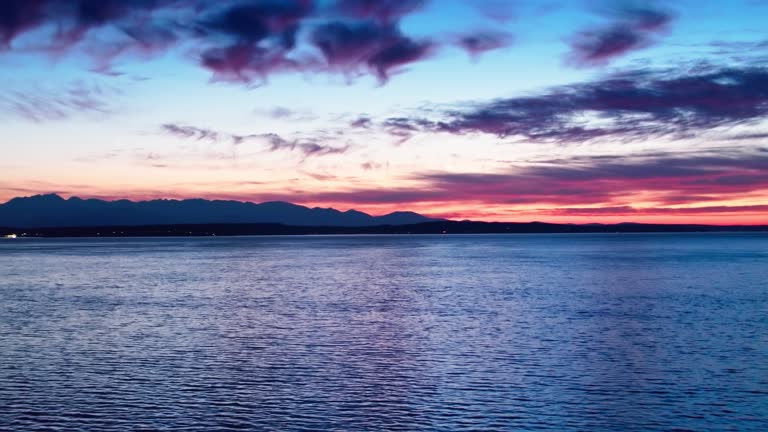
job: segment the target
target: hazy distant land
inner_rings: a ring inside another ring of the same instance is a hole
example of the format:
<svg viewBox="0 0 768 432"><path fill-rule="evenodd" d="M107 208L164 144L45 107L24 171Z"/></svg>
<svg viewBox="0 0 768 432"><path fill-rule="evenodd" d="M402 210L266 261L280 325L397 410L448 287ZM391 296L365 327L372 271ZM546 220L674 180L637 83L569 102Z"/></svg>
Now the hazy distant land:
<svg viewBox="0 0 768 432"><path fill-rule="evenodd" d="M207 224L185 225L109 226L77 227L54 227L23 229L0 227L0 235L16 234L21 237L98 237L209 236L263 235L343 235L386 234L504 234L547 233L642 233L665 232L768 232L768 225L752 226L740 226L640 224L631 223L611 224L554 224L537 222L521 223L481 222L467 221L439 221L418 224L402 225L388 225L357 227L311 226L294 226L279 224Z"/></svg>
<svg viewBox="0 0 768 432"><path fill-rule="evenodd" d="M715 232L719 231L746 232L768 231L768 225L750 226L727 226L684 224L644 224L630 223L608 224L558 224L538 222L523 223L454 221L432 218L411 212L395 212L380 217L353 210L343 212L334 209L311 208L284 202L271 202L258 204L233 201L185 200L158 200L135 202L126 200L112 201L74 198L66 199L54 194L30 197L15 198L0 206L0 235L6 236L14 234L20 237L127 237L152 236L300 235L367 234L478 234L511 233L609 233L658 232Z"/></svg>

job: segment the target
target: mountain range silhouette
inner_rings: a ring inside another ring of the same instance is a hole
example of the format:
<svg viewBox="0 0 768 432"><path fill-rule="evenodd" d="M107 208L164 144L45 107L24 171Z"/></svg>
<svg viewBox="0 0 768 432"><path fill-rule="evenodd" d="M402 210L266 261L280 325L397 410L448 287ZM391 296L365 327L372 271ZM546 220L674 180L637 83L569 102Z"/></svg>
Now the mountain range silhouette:
<svg viewBox="0 0 768 432"><path fill-rule="evenodd" d="M286 202L277 201L260 203L197 199L174 200L162 199L145 201L86 199L75 197L65 199L55 193L28 197L13 198L0 206L0 226L23 228L105 226L179 225L186 224L230 224L275 223L296 226L361 227L383 225L407 225L442 220L430 218L413 212L394 212L379 217L355 210L341 211L331 208L311 208Z"/></svg>

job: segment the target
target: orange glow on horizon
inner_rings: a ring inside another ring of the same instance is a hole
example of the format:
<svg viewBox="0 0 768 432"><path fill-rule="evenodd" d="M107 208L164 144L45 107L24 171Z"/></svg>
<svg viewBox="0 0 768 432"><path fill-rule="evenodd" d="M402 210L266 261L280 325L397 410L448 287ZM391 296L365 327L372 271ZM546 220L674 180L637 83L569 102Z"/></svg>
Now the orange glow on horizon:
<svg viewBox="0 0 768 432"><path fill-rule="evenodd" d="M610 203L578 208L585 214L567 214L575 206L559 206L551 204L516 206L476 202L423 202L374 204L342 202L311 202L286 196L279 197L263 194L226 193L207 191L165 193L149 192L139 192L123 195L108 191L84 193L59 193L64 199L76 196L84 199L93 198L111 201L121 199L136 201L159 199L172 199L179 200L197 198L213 200L230 200L255 203L279 200L310 207L333 208L342 211L353 209L375 215L382 215L399 211L412 211L431 217L455 220L468 220L490 222L536 222L581 224L596 223L612 224L625 222L660 224L747 225L768 225L768 201L726 200L709 202L697 213L694 206L655 207L646 202L633 204L635 211L601 211L602 207L609 208L615 206ZM761 206L761 211L708 211L706 207L724 207L728 206ZM29 196L48 192L14 194L10 191L0 192L0 202L5 202L16 196ZM600 214L588 214L590 208Z"/></svg>

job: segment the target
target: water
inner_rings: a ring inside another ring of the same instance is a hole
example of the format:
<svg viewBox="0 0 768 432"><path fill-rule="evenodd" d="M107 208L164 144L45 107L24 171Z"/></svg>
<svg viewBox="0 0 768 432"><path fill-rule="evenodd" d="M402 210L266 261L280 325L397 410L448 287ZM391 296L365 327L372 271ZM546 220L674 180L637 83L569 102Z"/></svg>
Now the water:
<svg viewBox="0 0 768 432"><path fill-rule="evenodd" d="M747 234L648 234L465 236L365 236L162 239L9 240L0 242L0 430L200 430L356 431L399 430L713 430L768 431L768 234Z"/></svg>

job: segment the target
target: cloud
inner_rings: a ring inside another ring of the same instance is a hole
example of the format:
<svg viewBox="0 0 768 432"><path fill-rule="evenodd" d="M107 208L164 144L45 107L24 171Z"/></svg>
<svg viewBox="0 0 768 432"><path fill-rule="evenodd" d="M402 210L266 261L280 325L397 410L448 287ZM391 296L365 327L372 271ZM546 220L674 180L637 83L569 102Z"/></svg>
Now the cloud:
<svg viewBox="0 0 768 432"><path fill-rule="evenodd" d="M350 127L354 128L365 129L370 129L373 125L373 120L369 117L365 116L361 116L354 119L350 122Z"/></svg>
<svg viewBox="0 0 768 432"><path fill-rule="evenodd" d="M268 144L268 151L272 152L281 151L298 151L305 157L317 157L345 153L350 149L349 145L340 147L321 144L319 141L300 139L289 140L275 133L240 135L217 131L211 129L181 124L169 123L161 125L161 131L173 136L184 139L207 140L215 142L228 141L234 146L253 141L264 142Z"/></svg>
<svg viewBox="0 0 768 432"><path fill-rule="evenodd" d="M199 23L207 42L214 45L202 52L201 64L214 72L215 79L257 84L265 82L271 74L289 72L319 72L340 73L350 77L372 74L385 83L393 72L406 65L427 58L434 45L428 41L417 40L403 34L399 27L399 19L423 6L424 1L404 0L392 1L340 0L330 6L330 13L311 0L270 1L238 3ZM302 46L320 53L321 57L297 54L297 49L302 41ZM308 34L307 40L298 40L301 33ZM334 18L333 13L339 15L341 19Z"/></svg>
<svg viewBox="0 0 768 432"><path fill-rule="evenodd" d="M97 45L102 48L112 45L111 54L116 55L118 51L127 51L130 45L137 49L147 49L151 45L165 44L175 37L169 23L157 17L156 13L177 9L183 2L179 0L73 0L69 1L53 0L4 0L0 6L0 43L7 49L14 48L13 44L18 37L24 34L44 29L53 30L38 36L35 46L58 52L68 49L89 38L94 42L102 39L92 33L108 28L114 30L113 39ZM101 55L108 55L106 51Z"/></svg>
<svg viewBox="0 0 768 432"><path fill-rule="evenodd" d="M428 3L426 0L339 0L336 5L336 11L345 16L365 20L375 20L382 24L390 24L397 21L405 16L421 9Z"/></svg>
<svg viewBox="0 0 768 432"><path fill-rule="evenodd" d="M729 135L724 139L736 141L751 140L768 140L768 132L755 132L753 133L745 133Z"/></svg>
<svg viewBox="0 0 768 432"><path fill-rule="evenodd" d="M257 109L253 112L273 119L299 122L303 122L315 120L317 117L311 110L305 109L295 109L282 106L276 106L269 109Z"/></svg>
<svg viewBox="0 0 768 432"><path fill-rule="evenodd" d="M5 111L9 111L36 123L68 119L80 114L95 115L108 115L112 110L111 101L117 93L115 89L97 84L83 81L75 81L58 90L52 90L38 87L33 89L19 90L11 90L4 94L0 94L0 106Z"/></svg>
<svg viewBox="0 0 768 432"><path fill-rule="evenodd" d="M516 4L512 1L508 0L473 0L470 4L475 7L477 11L488 18L501 23L505 23L510 21L516 16L515 9Z"/></svg>
<svg viewBox="0 0 768 432"><path fill-rule="evenodd" d="M268 115L273 118L278 119L283 118L292 117L294 113L291 109L284 107L274 107L273 109L268 112Z"/></svg>
<svg viewBox="0 0 768 432"><path fill-rule="evenodd" d="M574 207L554 209L541 209L541 214L564 216L583 216L624 215L706 215L729 214L759 214L768 212L768 205L744 205L740 206L702 206L673 208L665 207L658 207L640 208L629 206L605 207Z"/></svg>
<svg viewBox="0 0 768 432"><path fill-rule="evenodd" d="M363 170L368 171L377 170L383 167L383 164L377 162L371 161L366 161L360 165Z"/></svg>
<svg viewBox="0 0 768 432"><path fill-rule="evenodd" d="M469 53L471 57L477 59L482 53L507 47L512 43L512 36L508 32L492 31L479 31L462 35L457 38L455 43L460 47Z"/></svg>
<svg viewBox="0 0 768 432"><path fill-rule="evenodd" d="M383 24L373 21L357 22L351 23L339 21L325 24L315 29L311 37L312 42L322 52L326 67L330 70L339 71L349 76L359 75L365 71L374 75L382 82L386 82L394 70L429 56L435 44L429 41L419 41L405 36L395 25Z"/></svg>
<svg viewBox="0 0 768 432"><path fill-rule="evenodd" d="M488 202L546 203L559 204L615 202L632 201L635 194L650 195L645 199L652 199L665 204L678 203L680 196L688 196L692 202L698 202L703 197L709 196L729 198L768 189L768 156L759 152L745 152L729 150L710 154L659 154L613 157L609 156L576 158L550 161L522 167L513 167L509 172L489 174L479 173L429 173L421 175L421 179L428 182L435 189L464 195L466 199L481 197Z"/></svg>
<svg viewBox="0 0 768 432"><path fill-rule="evenodd" d="M200 64L214 72L214 78L218 80L251 83L255 81L265 81L271 73L298 70L300 65L289 57L289 53L295 46L300 22L304 19L310 17L314 9L314 2L310 0L265 1L235 2L220 10L211 10L208 17L203 17L197 24L198 35L203 37L204 44L213 45L203 50Z"/></svg>
<svg viewBox="0 0 768 432"><path fill-rule="evenodd" d="M273 152L282 150L293 151L299 151L306 157L313 157L337 154L344 154L349 150L349 146L337 147L320 144L312 141L288 140L277 134L271 133L257 136L264 139L270 144L269 150Z"/></svg>
<svg viewBox="0 0 768 432"><path fill-rule="evenodd" d="M295 44L295 38L299 22L310 15L314 8L314 2L309 0L270 0L268 1L232 2L230 6L220 11L213 12L211 17L203 18L198 24L204 34L218 36L240 42L259 42L271 38L278 38L281 45L290 48Z"/></svg>
<svg viewBox="0 0 768 432"><path fill-rule="evenodd" d="M402 32L401 21L406 17L423 9L427 0L236 0L224 2L207 0L6 0L0 3L0 51L47 52L58 57L74 51L89 56L94 63L93 70L109 75L118 75L112 64L128 55L150 56L176 48L182 48L196 58L199 65L211 71L213 80L246 84L252 86L263 84L274 74L293 73L341 74L349 78L372 74L383 84L395 73L414 63L427 59L445 43L434 42L444 38L438 35L417 38ZM495 47L499 43L486 36L466 39L463 44L475 54Z"/></svg>
<svg viewBox="0 0 768 432"><path fill-rule="evenodd" d="M8 0L0 3L0 42L7 47L13 39L22 33L40 24L44 18L44 3L39 1L19 0Z"/></svg>
<svg viewBox="0 0 768 432"><path fill-rule="evenodd" d="M219 141L219 133L210 129L194 127L194 126L174 124L164 124L160 127L166 132L172 135L182 138L190 138L198 140L204 140Z"/></svg>
<svg viewBox="0 0 768 432"><path fill-rule="evenodd" d="M570 40L571 50L568 59L568 63L582 67L586 67L603 65L630 52L646 48L650 46L656 41L656 37L665 31L673 19L673 15L669 12L645 3L624 1L600 11L613 21L609 24L581 31Z"/></svg>
<svg viewBox="0 0 768 432"><path fill-rule="evenodd" d="M282 50L270 49L248 44L241 44L219 48L212 48L202 53L201 64L214 73L214 80L221 81L239 82L244 84L263 83L273 73L297 70L298 63L288 58Z"/></svg>
<svg viewBox="0 0 768 432"><path fill-rule="evenodd" d="M547 141L565 143L581 142L599 138L611 138L623 140L644 139L654 136L683 137L720 127L754 123L768 116L768 68L710 68L686 72L639 70L610 75L599 80L554 88L539 95L497 99L492 101L472 103L439 113L438 118L402 117L386 119L380 126L397 137L409 136L417 132L441 132L461 135L475 133L491 134L502 138L517 137L533 141Z"/></svg>
<svg viewBox="0 0 768 432"><path fill-rule="evenodd" d="M768 152L758 150L748 151L729 148L700 153L656 153L631 156L594 156L544 161L527 165L514 165L504 171L492 173L425 172L402 179L410 182L411 186L391 189L367 188L309 194L301 199L307 202L327 202L373 204L462 203L504 205L548 205L564 207L596 206L617 208L629 206L633 202L655 203L657 208L676 208L668 206L692 206L703 202L747 198L762 195L768 190Z"/></svg>

